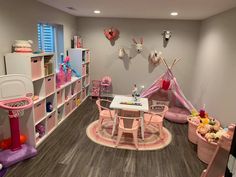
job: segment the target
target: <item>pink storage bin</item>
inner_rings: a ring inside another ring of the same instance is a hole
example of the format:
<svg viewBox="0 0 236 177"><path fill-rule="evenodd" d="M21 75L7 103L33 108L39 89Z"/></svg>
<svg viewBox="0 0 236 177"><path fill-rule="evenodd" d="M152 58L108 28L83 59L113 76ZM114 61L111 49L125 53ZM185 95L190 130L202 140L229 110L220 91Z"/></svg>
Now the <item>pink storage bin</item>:
<svg viewBox="0 0 236 177"><path fill-rule="evenodd" d="M82 67L82 76L86 75L86 64L83 64Z"/></svg>
<svg viewBox="0 0 236 177"><path fill-rule="evenodd" d="M52 114L47 117L47 131L49 132L55 127L56 123L55 113Z"/></svg>
<svg viewBox="0 0 236 177"><path fill-rule="evenodd" d="M193 122L188 119L187 118L188 122L188 137L189 141L193 143L193 144L197 144L198 137L196 133L196 131L198 126L199 125Z"/></svg>
<svg viewBox="0 0 236 177"><path fill-rule="evenodd" d="M46 109L45 100L42 100L42 101L34 105L34 113L35 117L34 115L35 119L35 122L37 122L41 120L45 115Z"/></svg>
<svg viewBox="0 0 236 177"><path fill-rule="evenodd" d="M75 88L77 89L75 89L77 94L79 92L81 91L81 79L77 80L76 83Z"/></svg>
<svg viewBox="0 0 236 177"><path fill-rule="evenodd" d="M46 95L48 95L52 93L53 91L54 93L55 84L54 86L55 82L54 75L50 76L49 76L45 78L45 91Z"/></svg>
<svg viewBox="0 0 236 177"><path fill-rule="evenodd" d="M207 164L209 164L211 160L212 159L217 147L217 143L211 142L211 143L206 141L206 139L201 136L197 131L196 133L198 138L197 143L197 155L199 159L203 162Z"/></svg>
<svg viewBox="0 0 236 177"><path fill-rule="evenodd" d="M57 105L63 104L62 103L62 94L63 90L61 90L57 92Z"/></svg>
<svg viewBox="0 0 236 177"><path fill-rule="evenodd" d="M41 69L42 63L42 58L40 57L33 57L35 58L31 58L31 65L32 75L32 79L34 79L38 78L42 76L42 67Z"/></svg>
<svg viewBox="0 0 236 177"><path fill-rule="evenodd" d="M84 100L86 96L86 90L87 89L83 88L82 93L82 100Z"/></svg>
<svg viewBox="0 0 236 177"><path fill-rule="evenodd" d="M71 112L71 108L72 102L71 100L65 103L65 116L66 116Z"/></svg>
<svg viewBox="0 0 236 177"><path fill-rule="evenodd" d="M73 111L76 107L77 97L73 97L72 99L72 103L71 108Z"/></svg>

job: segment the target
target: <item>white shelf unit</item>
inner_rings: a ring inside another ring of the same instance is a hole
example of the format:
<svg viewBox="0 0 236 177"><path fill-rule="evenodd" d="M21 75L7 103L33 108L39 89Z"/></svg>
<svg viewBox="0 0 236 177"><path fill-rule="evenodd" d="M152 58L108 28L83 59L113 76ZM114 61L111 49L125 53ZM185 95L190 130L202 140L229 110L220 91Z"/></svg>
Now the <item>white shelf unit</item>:
<svg viewBox="0 0 236 177"><path fill-rule="evenodd" d="M29 109L21 120L21 133L26 135L28 138L27 143L35 147L39 145L75 110L87 97L87 95L83 97L82 96L83 89L82 84L82 78L72 77L71 81L64 84L59 87L61 88L56 88L55 56L53 53L35 54L10 53L5 56L6 70L8 74L25 74L31 78L34 86L34 95L38 96L38 99L34 101L33 108ZM45 127L45 134L38 137L36 131L36 125L40 124ZM47 113L46 106L49 101L53 106L53 110ZM82 69L82 63L81 66Z"/></svg>
<svg viewBox="0 0 236 177"><path fill-rule="evenodd" d="M88 49L77 48L73 49L69 49L68 52L68 56L69 56L71 60L71 64L72 68L79 72L81 74L82 82L82 92L81 94L82 100L89 95L90 77L90 50Z"/></svg>

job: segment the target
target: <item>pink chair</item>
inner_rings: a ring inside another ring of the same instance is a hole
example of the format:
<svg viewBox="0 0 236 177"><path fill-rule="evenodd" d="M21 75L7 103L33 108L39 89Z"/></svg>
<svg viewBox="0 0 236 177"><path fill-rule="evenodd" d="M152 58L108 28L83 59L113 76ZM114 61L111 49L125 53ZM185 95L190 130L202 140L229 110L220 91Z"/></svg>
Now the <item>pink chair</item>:
<svg viewBox="0 0 236 177"><path fill-rule="evenodd" d="M100 131L102 127L102 124L104 120L113 120L113 119L115 115L115 111L113 110L111 110L107 107L109 106L102 106L105 104L107 105L111 103L111 101L102 99L98 99L96 102L99 112L99 118L98 127L97 131Z"/></svg>
<svg viewBox="0 0 236 177"><path fill-rule="evenodd" d="M102 78L101 83L101 91L104 93L111 93L112 91L112 81L111 77L107 76L106 76Z"/></svg>
<svg viewBox="0 0 236 177"><path fill-rule="evenodd" d="M152 105L154 106L150 106L150 111L148 113L144 113L144 121L146 125L151 125L158 128L159 130L160 137L161 139L165 138L163 136L163 121L165 114L168 110L168 107L165 105Z"/></svg>
<svg viewBox="0 0 236 177"><path fill-rule="evenodd" d="M138 149L138 130L140 126L140 121L141 117L139 117L140 113L137 111L121 111L118 116L119 122L118 132L118 136L116 142L116 148L120 142L121 138L123 134L124 133L128 133L133 134L133 138L136 149Z"/></svg>

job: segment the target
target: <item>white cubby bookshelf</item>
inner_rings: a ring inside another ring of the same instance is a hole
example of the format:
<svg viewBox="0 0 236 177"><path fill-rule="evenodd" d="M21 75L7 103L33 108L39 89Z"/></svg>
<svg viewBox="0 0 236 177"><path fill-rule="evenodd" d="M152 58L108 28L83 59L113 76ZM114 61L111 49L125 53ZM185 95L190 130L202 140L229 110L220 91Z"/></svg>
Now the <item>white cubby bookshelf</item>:
<svg viewBox="0 0 236 177"><path fill-rule="evenodd" d="M90 50L88 49L79 48L75 48L73 49L69 49L68 52L68 56L69 56L71 60L71 64L72 68L78 71L81 75L82 93L82 97L86 97L86 94L87 96L89 92L90 80Z"/></svg>
<svg viewBox="0 0 236 177"><path fill-rule="evenodd" d="M83 101L88 97L89 77L89 69L87 74L80 77L80 78L73 76L70 82L67 82L63 85L56 89L56 67L55 54L53 53L32 54L18 53L11 53L6 55L5 56L5 62L7 74L24 74L31 78L33 83L34 89L34 96L38 96L38 99L34 101L34 105L31 109L27 110L26 114L21 118L21 133L28 136L27 143L35 147L39 145L73 112L74 112ZM73 64L73 58L71 59L72 67L82 74L83 62L82 56L77 56L76 59L82 61L77 63L79 65L77 66ZM45 134L39 137L37 136L36 129L36 125L43 124L45 128ZM54 109L50 112L47 112L46 105L49 101L52 105ZM84 77L87 78L86 83L88 85L81 85L85 81ZM86 67L89 67L89 62L87 62ZM88 57L90 51L86 50L84 51L88 51ZM6 127L7 135L9 133ZM90 61L89 57L87 61Z"/></svg>

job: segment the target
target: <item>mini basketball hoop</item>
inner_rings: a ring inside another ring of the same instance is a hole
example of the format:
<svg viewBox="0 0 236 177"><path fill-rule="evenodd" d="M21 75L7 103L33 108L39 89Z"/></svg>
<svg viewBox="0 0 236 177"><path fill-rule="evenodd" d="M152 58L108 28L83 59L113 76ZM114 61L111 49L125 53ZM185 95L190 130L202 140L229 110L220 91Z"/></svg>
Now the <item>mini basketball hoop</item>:
<svg viewBox="0 0 236 177"><path fill-rule="evenodd" d="M23 115L25 110L33 106L33 101L31 98L34 92L32 80L28 77L24 75L17 74L8 75L0 76L0 108L8 111L8 115L10 127L11 139L11 143L9 149L6 149L0 152L0 165L2 164L4 168L6 168L12 165L25 159L31 158L37 154L37 150L32 146L25 143L21 145L20 138L20 131L19 118Z"/></svg>
<svg viewBox="0 0 236 177"><path fill-rule="evenodd" d="M20 98L8 100L0 101L0 108L2 108L9 111L9 115L8 113L10 123L11 135L11 143L12 141L11 150L13 151L17 151L15 150L21 149L20 137L19 122L19 117L22 116L23 116L25 108L26 109L32 107L33 103L32 99L28 97L22 97L24 98Z"/></svg>
<svg viewBox="0 0 236 177"><path fill-rule="evenodd" d="M30 108L32 106L33 102L31 98L27 97L22 97L24 98L20 98L11 100L0 101L0 108L2 108L9 111L10 112L11 110L12 114L11 118L14 118L14 116L23 116L24 114L24 110Z"/></svg>

